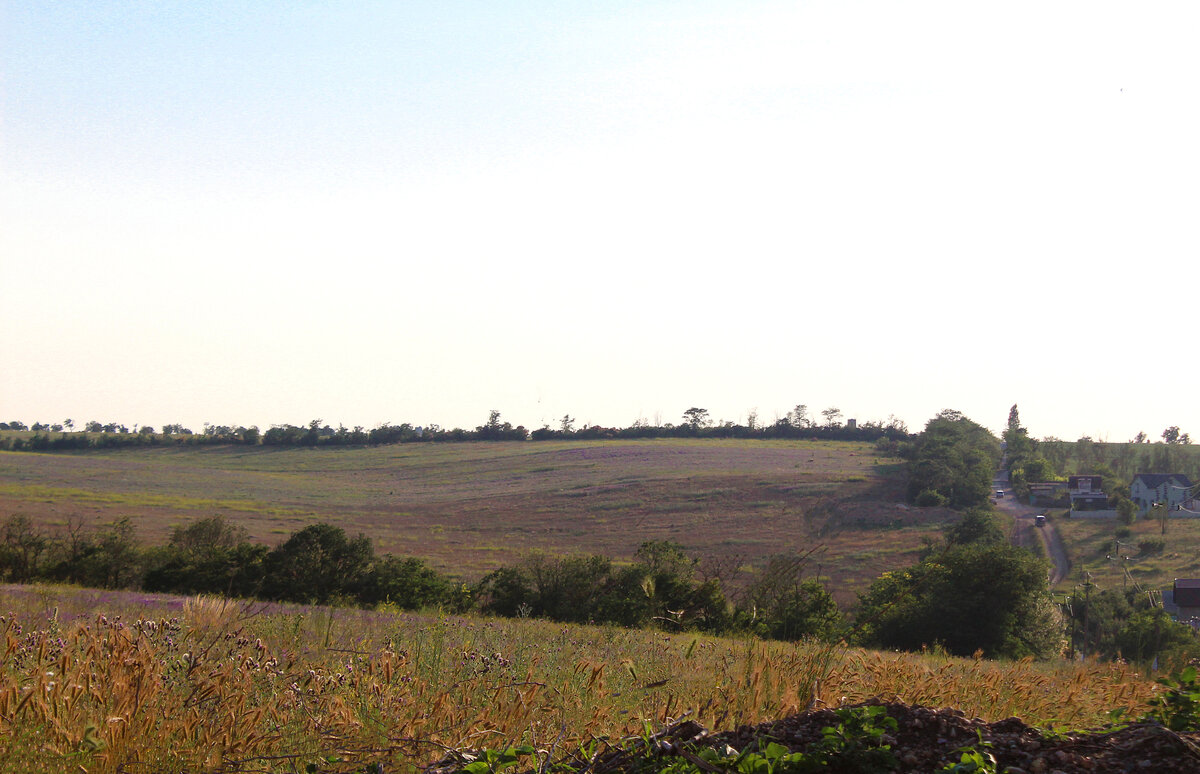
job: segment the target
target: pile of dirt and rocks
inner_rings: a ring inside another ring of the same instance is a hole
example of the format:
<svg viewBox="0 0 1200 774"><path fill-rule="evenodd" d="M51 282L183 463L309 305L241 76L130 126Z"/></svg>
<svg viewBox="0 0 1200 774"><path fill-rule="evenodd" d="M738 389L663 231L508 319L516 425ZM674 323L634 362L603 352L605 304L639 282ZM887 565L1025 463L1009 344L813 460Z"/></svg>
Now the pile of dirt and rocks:
<svg viewBox="0 0 1200 774"><path fill-rule="evenodd" d="M1200 732L1177 733L1154 723L1132 723L1100 731L1059 733L1035 728L1014 717L990 723L953 709L939 709L895 703L875 703L897 722L896 729L885 734L880 741L890 747L898 763L889 770L902 774L928 774L960 759L961 749L972 748L989 752L997 761L996 771L1011 774L1126 774L1134 771L1150 774L1197 774L1200 770ZM609 750L583 768L595 774L616 774L634 769L645 770L647 756L661 756L665 765L671 757L681 756L695 763L700 770L716 773L726 770L700 759L695 752L707 747L727 752L760 749L760 743L772 741L799 752L822 739L822 730L840 723L833 710L825 709L795 715L784 719L713 734L690 720L678 723L658 735L623 748ZM828 771L839 771L835 764Z"/></svg>

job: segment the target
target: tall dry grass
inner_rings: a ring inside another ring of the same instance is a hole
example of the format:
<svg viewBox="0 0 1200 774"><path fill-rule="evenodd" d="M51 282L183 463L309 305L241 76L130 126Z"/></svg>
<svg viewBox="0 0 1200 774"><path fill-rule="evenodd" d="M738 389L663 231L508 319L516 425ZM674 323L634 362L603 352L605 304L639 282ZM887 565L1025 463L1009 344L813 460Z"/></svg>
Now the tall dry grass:
<svg viewBox="0 0 1200 774"><path fill-rule="evenodd" d="M308 763L383 764L390 771L429 762L450 748L498 746L520 740L550 753L567 751L594 738L616 738L689 715L713 729L780 717L814 704L836 705L875 697L957 708L991 720L1017 714L1033 724L1098 725L1111 708L1144 709L1153 685L1129 666L984 662L943 656L887 653L814 645L791 645L522 621L497 621L440 616L388 615L359 611L234 605L210 599L190 599L175 616L97 612L71 620L68 591L53 599L54 611L30 609L0 617L0 758L8 771L164 772L303 770Z"/></svg>

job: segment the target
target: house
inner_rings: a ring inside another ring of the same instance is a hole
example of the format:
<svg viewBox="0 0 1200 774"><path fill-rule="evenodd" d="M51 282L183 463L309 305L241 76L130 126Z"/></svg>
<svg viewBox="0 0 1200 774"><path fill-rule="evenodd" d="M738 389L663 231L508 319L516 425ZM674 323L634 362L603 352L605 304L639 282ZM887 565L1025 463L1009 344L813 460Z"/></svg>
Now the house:
<svg viewBox="0 0 1200 774"><path fill-rule="evenodd" d="M1188 477L1181 474L1160 474L1138 473L1134 477L1130 487L1130 497L1139 510L1139 515L1145 515L1155 503L1164 503L1169 510L1176 510L1180 507L1186 507L1191 499L1192 483Z"/></svg>
<svg viewBox="0 0 1200 774"><path fill-rule="evenodd" d="M1065 500L1068 494L1068 486L1066 482L1032 482L1027 485L1030 493L1030 506L1066 506Z"/></svg>
<svg viewBox="0 0 1200 774"><path fill-rule="evenodd" d="M1072 516L1079 514L1091 517L1116 516L1116 511L1108 506L1108 497L1103 491L1102 477L1091 475L1068 476L1068 489L1070 497Z"/></svg>
<svg viewBox="0 0 1200 774"><path fill-rule="evenodd" d="M1068 488L1072 495L1078 494L1084 494L1094 492L1101 492L1103 487L1102 477L1093 475L1076 475L1068 477Z"/></svg>
<svg viewBox="0 0 1200 774"><path fill-rule="evenodd" d="M1200 579L1178 579L1174 580L1173 586L1168 599L1168 594L1164 589L1163 600L1163 608L1181 622L1192 622L1200 619Z"/></svg>

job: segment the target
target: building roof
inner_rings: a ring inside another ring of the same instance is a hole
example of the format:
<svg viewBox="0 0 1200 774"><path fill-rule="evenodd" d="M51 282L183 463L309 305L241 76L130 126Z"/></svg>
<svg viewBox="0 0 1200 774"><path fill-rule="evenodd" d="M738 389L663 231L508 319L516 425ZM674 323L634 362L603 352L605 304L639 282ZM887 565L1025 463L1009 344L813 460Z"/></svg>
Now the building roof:
<svg viewBox="0 0 1200 774"><path fill-rule="evenodd" d="M1172 483L1179 486L1190 488L1194 485L1188 477L1182 474L1164 474L1136 473L1133 478L1133 482L1141 479L1144 485L1150 488L1156 488L1165 483Z"/></svg>
<svg viewBox="0 0 1200 774"><path fill-rule="evenodd" d="M1192 578L1178 578L1174 579L1174 588L1196 589L1200 589L1200 579Z"/></svg>

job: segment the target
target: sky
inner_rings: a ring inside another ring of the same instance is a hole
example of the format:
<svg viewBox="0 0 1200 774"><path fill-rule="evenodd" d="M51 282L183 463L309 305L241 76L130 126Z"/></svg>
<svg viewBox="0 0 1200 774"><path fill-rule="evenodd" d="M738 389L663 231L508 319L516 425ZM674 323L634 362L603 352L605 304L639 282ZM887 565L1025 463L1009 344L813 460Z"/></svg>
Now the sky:
<svg viewBox="0 0 1200 774"><path fill-rule="evenodd" d="M799 403L867 421L897 417L915 429L947 407L1000 431L1014 402L1032 436L1122 441L1172 425L1200 433L1194 342L1200 199L1200 5L1190 2L521 2L218 2L0 2L0 420L242 425L402 423L476 427L493 411L533 430L569 414L580 424L680 423L687 407L704 407L714 420L772 422Z"/></svg>

